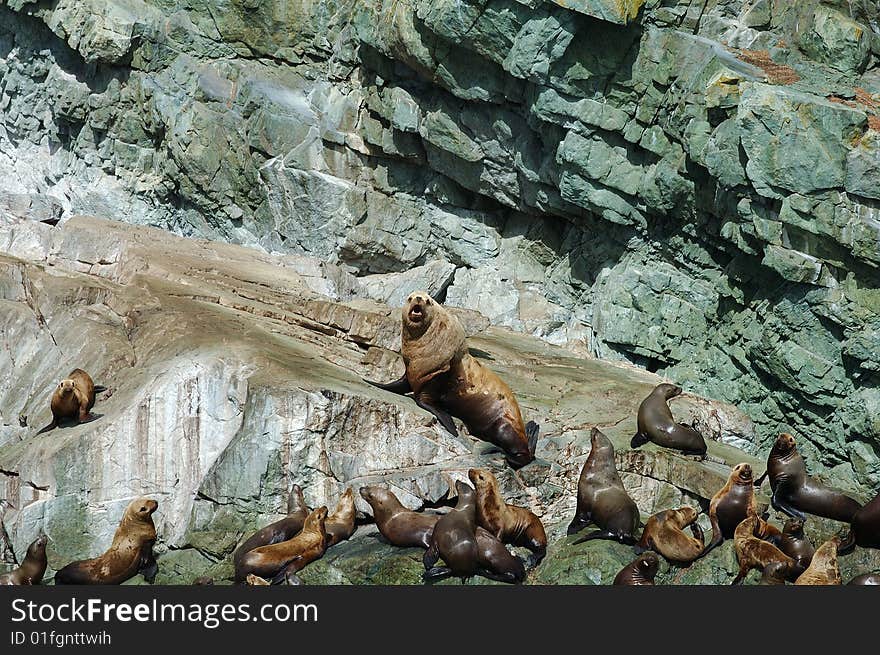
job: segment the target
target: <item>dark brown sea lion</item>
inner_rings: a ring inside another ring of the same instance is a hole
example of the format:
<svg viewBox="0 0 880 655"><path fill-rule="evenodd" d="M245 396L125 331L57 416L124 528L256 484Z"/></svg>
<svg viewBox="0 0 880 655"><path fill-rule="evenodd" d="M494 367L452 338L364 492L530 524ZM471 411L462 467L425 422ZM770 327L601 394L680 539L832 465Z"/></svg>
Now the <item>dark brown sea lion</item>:
<svg viewBox="0 0 880 655"><path fill-rule="evenodd" d="M503 542L482 527L477 526L475 533L478 552L478 562L481 569L481 575L495 580L512 583L521 582L525 576L525 564L521 558L511 553L505 546Z"/></svg>
<svg viewBox="0 0 880 655"><path fill-rule="evenodd" d="M539 426L534 422L524 425L519 406L509 386L469 353L463 328L459 320L425 292L415 292L409 296L402 312L402 343L401 352L405 366L405 376L389 384L366 381L377 387L400 394L412 393L417 405L435 415L443 426L453 435L458 434L451 416L461 419L474 437L493 443L503 451L509 464L516 469L533 461Z"/></svg>
<svg viewBox="0 0 880 655"><path fill-rule="evenodd" d="M763 536L766 532L765 521L756 515L750 515L739 524L734 532L734 545L739 565L739 570L738 574L731 584L735 585L741 583L751 569L764 569L772 562L782 563L786 569L785 577L792 578L800 572L794 560L785 554L774 545L764 540Z"/></svg>
<svg viewBox="0 0 880 655"><path fill-rule="evenodd" d="M736 527L748 516L757 515L757 507L754 492L752 467L746 463L740 463L733 468L726 483L710 500L709 516L713 532L712 539L705 549L704 555L720 544L726 538L732 538Z"/></svg>
<svg viewBox="0 0 880 655"><path fill-rule="evenodd" d="M659 566L659 559L656 553L650 551L646 551L638 556L634 561L624 567L614 578L613 585L618 586L630 585L639 586L653 586L655 577Z"/></svg>
<svg viewBox="0 0 880 655"><path fill-rule="evenodd" d="M762 577L759 583L761 585L785 585L787 580L790 576L790 566L784 562L776 561L772 561L766 565L762 571Z"/></svg>
<svg viewBox="0 0 880 655"><path fill-rule="evenodd" d="M340 498L334 511L328 515L325 524L325 529L327 533L327 548L351 537L355 530L355 526L356 512L352 488L348 487Z"/></svg>
<svg viewBox="0 0 880 655"><path fill-rule="evenodd" d="M25 559L19 567L7 573L0 575L0 586L7 585L36 585L40 584L47 567L46 545L47 541L46 535L41 535L29 545Z"/></svg>
<svg viewBox="0 0 880 655"><path fill-rule="evenodd" d="M410 510L403 506L390 490L376 486L367 486L360 489L359 493L370 505L373 511L374 519L379 531L386 540L393 545L406 547L413 546L429 548L431 535L440 516L433 514L427 514Z"/></svg>
<svg viewBox="0 0 880 655"><path fill-rule="evenodd" d="M264 578L271 579L273 584L279 584L289 575L293 574L305 567L309 563L322 557L326 550L327 538L325 524L328 512L327 508L323 506L314 510L308 515L300 532L290 539L277 543L261 546L244 554L235 568L235 581L242 584L251 573Z"/></svg>
<svg viewBox="0 0 880 655"><path fill-rule="evenodd" d="M546 554L547 538L542 522L534 513L525 508L505 503L499 492L497 480L489 470L480 468L470 468L468 475L476 491L477 520L480 525L504 543L524 547L532 551L529 563L530 568L536 566Z"/></svg>
<svg viewBox="0 0 880 655"><path fill-rule="evenodd" d="M841 585L842 581L838 563L838 547L840 543L839 538L835 537L821 544L815 552L809 566L795 581L794 585Z"/></svg>
<svg viewBox="0 0 880 655"><path fill-rule="evenodd" d="M591 432L591 450L583 466L578 482L576 515L567 529L567 534L575 534L591 523L597 526L597 530L573 542L578 543L596 538L616 540L631 545L636 543L635 533L639 523L639 512L637 506L625 489L617 471L615 461L614 448L607 436L594 427Z"/></svg>
<svg viewBox="0 0 880 655"><path fill-rule="evenodd" d="M284 518L269 525L252 534L235 552L233 556L233 562L236 569L245 554L259 547L282 542L290 539L300 532L307 517L311 511L305 502L300 485L293 485L288 500L288 515Z"/></svg>
<svg viewBox="0 0 880 655"><path fill-rule="evenodd" d="M774 508L792 517L805 520L805 513L849 523L861 506L859 502L839 492L821 484L807 475L804 460L797 450L795 439L791 434L782 433L777 438L768 457L766 472L754 482L758 487L769 474L772 493L771 503Z"/></svg>
<svg viewBox="0 0 880 655"><path fill-rule="evenodd" d="M56 428L63 421L74 420L80 423L90 421L94 419L90 412L94 405L96 391L104 390L104 386L96 388L91 377L84 371L78 368L72 371L67 378L60 381L52 396L50 405L53 417L51 422L35 434L40 434Z"/></svg>
<svg viewBox="0 0 880 655"><path fill-rule="evenodd" d="M777 545L784 553L793 558L798 565L805 570L809 566L815 551L815 550L804 532L804 522L799 519L790 519L784 525L782 534L778 541Z"/></svg>
<svg viewBox="0 0 880 655"><path fill-rule="evenodd" d="M880 548L880 493L876 497L855 512L851 521L850 530L839 550L840 554L848 553L856 545L867 548Z"/></svg>
<svg viewBox="0 0 880 655"><path fill-rule="evenodd" d="M705 441L701 434L691 427L675 422L667 401L683 392L681 387L667 383L661 383L639 405L637 420L638 430L631 441L631 448L637 448L649 441L661 446L682 451L687 454L705 457L707 449Z"/></svg>
<svg viewBox="0 0 880 655"><path fill-rule="evenodd" d="M871 574L866 573L856 576L849 581L846 585L880 585L880 574L875 573Z"/></svg>
<svg viewBox="0 0 880 655"><path fill-rule="evenodd" d="M70 563L55 574L55 584L90 584L117 585L141 573L147 582L152 583L158 571L158 566L153 555L152 549L157 536L152 516L159 504L154 500L142 497L130 502L115 533L110 548L99 557Z"/></svg>
<svg viewBox="0 0 880 655"><path fill-rule="evenodd" d="M696 522L699 515L698 511L691 507L685 506L678 509L672 509L659 512L649 518L643 530L642 535L637 545L637 550L646 551L655 551L671 562L678 563L688 563L698 558L704 550L704 536L701 527ZM689 526L693 536L686 534L683 529Z"/></svg>

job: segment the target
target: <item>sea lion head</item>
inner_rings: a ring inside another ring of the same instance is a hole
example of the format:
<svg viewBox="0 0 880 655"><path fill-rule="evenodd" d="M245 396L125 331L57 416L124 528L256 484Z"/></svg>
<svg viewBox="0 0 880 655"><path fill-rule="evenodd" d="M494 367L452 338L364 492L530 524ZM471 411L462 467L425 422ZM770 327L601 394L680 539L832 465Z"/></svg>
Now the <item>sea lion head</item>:
<svg viewBox="0 0 880 655"><path fill-rule="evenodd" d="M699 511L690 506L683 506L676 510L670 510L678 519L681 525L687 525L694 521L699 514Z"/></svg>
<svg viewBox="0 0 880 655"><path fill-rule="evenodd" d="M750 464L746 463L738 463L733 469L731 473L731 479L734 483L745 484L752 484L753 476L753 470Z"/></svg>
<svg viewBox="0 0 880 655"><path fill-rule="evenodd" d="M796 518L792 518L787 520L783 528L783 533L787 535L798 535L803 533L804 521Z"/></svg>
<svg viewBox="0 0 880 655"><path fill-rule="evenodd" d="M74 392L75 384L74 380L70 379L61 380L58 386L58 390L61 395L66 395Z"/></svg>
<svg viewBox="0 0 880 655"><path fill-rule="evenodd" d="M47 535L41 534L37 539L32 542L27 551L27 557L31 559L41 559L45 558L46 544L47 546L48 539Z"/></svg>
<svg viewBox="0 0 880 655"><path fill-rule="evenodd" d="M597 449L602 450L609 449L613 451L613 446L607 436L598 429L595 426L591 431L591 456L594 452L598 452Z"/></svg>
<svg viewBox="0 0 880 655"><path fill-rule="evenodd" d="M475 489L478 490L485 489L496 485L496 481L494 475L489 470L481 468L472 468L468 470L468 476Z"/></svg>
<svg viewBox="0 0 880 655"><path fill-rule="evenodd" d="M662 383L656 386L654 392L660 394L667 400L679 395L682 393L682 387L669 383Z"/></svg>
<svg viewBox="0 0 880 655"><path fill-rule="evenodd" d="M458 502L457 507L460 507L466 504L473 503L474 499L474 490L471 486L460 480L455 483L456 490L458 497Z"/></svg>
<svg viewBox="0 0 880 655"><path fill-rule="evenodd" d="M403 327L410 337L417 337L424 333L429 327L433 319L436 312L437 304L426 291L414 291L407 299L402 312Z"/></svg>
<svg viewBox="0 0 880 655"><path fill-rule="evenodd" d="M776 439L771 450L771 454L778 455L786 455L796 451L796 440L791 434L785 433L781 433Z"/></svg>
<svg viewBox="0 0 880 655"><path fill-rule="evenodd" d="M305 501L302 488L298 484L294 484L291 489L288 499L287 508L289 515L297 512L303 512L308 513L309 509Z"/></svg>
<svg viewBox="0 0 880 655"><path fill-rule="evenodd" d="M659 565L659 559L656 553L652 551L646 551L637 558L637 567L639 572L647 579L653 579L658 571Z"/></svg>
<svg viewBox="0 0 880 655"><path fill-rule="evenodd" d="M378 511L395 509L401 505L396 496L388 489L374 485L359 488L359 492L362 498L373 508L374 514Z"/></svg>
<svg viewBox="0 0 880 655"><path fill-rule="evenodd" d="M321 506L311 512L305 520L302 531L312 530L324 532L324 526L328 513L328 508L325 506Z"/></svg>
<svg viewBox="0 0 880 655"><path fill-rule="evenodd" d="M131 502L126 510L126 518L145 522L151 519L152 514L158 509L158 502L152 499L145 497L141 497Z"/></svg>

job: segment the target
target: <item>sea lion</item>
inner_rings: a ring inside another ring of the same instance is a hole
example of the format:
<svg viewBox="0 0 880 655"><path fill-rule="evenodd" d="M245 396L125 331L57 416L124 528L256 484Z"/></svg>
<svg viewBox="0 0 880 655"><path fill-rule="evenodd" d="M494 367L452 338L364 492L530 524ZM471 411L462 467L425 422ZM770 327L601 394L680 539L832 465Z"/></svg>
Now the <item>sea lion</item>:
<svg viewBox="0 0 880 655"><path fill-rule="evenodd" d="M776 561L771 561L762 569L762 577L758 585L771 585L776 586L781 585L785 585L788 577L790 577L790 566L784 562Z"/></svg>
<svg viewBox="0 0 880 655"><path fill-rule="evenodd" d="M272 580L272 584L278 584L288 576L300 570L313 561L322 557L327 548L326 520L328 512L327 507L323 506L312 511L307 517L300 532L290 539L277 543L261 546L244 554L235 568L235 583L243 583L250 573Z"/></svg>
<svg viewBox="0 0 880 655"><path fill-rule="evenodd" d="M527 548L533 553L529 560L529 567L534 567L542 560L546 553L547 537L541 520L532 512L525 508L505 503L499 492L497 480L489 470L480 468L472 468L467 472L476 492L477 520L480 525L504 543Z"/></svg>
<svg viewBox="0 0 880 655"><path fill-rule="evenodd" d="M41 535L28 546L25 559L19 567L7 573L0 575L0 586L7 585L36 585L40 584L47 567L47 558L46 553L47 535Z"/></svg>
<svg viewBox="0 0 880 655"><path fill-rule="evenodd" d="M758 487L769 474L772 493L771 504L776 509L792 517L805 520L805 512L818 516L849 523L861 506L859 502L839 492L821 484L807 475L804 460L797 450L795 438L790 434L782 433L777 438L768 457L767 469L763 475L754 482Z"/></svg>
<svg viewBox="0 0 880 655"><path fill-rule="evenodd" d="M261 577L254 574L248 574L245 579L247 586L270 586L270 582L264 578Z"/></svg>
<svg viewBox="0 0 880 655"><path fill-rule="evenodd" d="M245 554L259 547L289 540L301 531L304 523L311 510L305 502L302 490L298 484L293 486L288 498L288 513L286 517L259 530L242 543L233 555L233 565L237 568Z"/></svg>
<svg viewBox="0 0 880 655"><path fill-rule="evenodd" d="M605 434L594 427L591 432L591 450L584 464L578 482L576 515L566 530L569 535L578 532L591 523L597 526L597 530L573 542L578 543L596 538L616 540L631 545L636 544L635 533L639 523L639 512L635 502L631 499L623 485L616 468L613 446Z"/></svg>
<svg viewBox="0 0 880 655"><path fill-rule="evenodd" d="M61 380L53 393L50 405L53 417L52 421L35 434L40 434L56 428L62 421L75 420L81 423L93 420L95 418L90 412L94 405L96 390L103 390L104 387L96 388L91 377L84 371L78 368L72 371L67 378Z"/></svg>
<svg viewBox="0 0 880 655"><path fill-rule="evenodd" d="M857 545L867 548L880 548L880 493L876 497L855 512L850 523L850 531L838 550L840 554L848 553Z"/></svg>
<svg viewBox="0 0 880 655"><path fill-rule="evenodd" d="M392 545L405 547L412 546L429 548L431 535L440 516L435 514L427 514L410 510L403 506L395 495L390 490L376 486L361 487L359 492L363 499L369 503L373 511L374 520L381 535Z"/></svg>
<svg viewBox="0 0 880 655"><path fill-rule="evenodd" d="M815 551L815 550L804 532L804 522L799 519L790 519L784 525L782 534L777 545L785 554L793 558L798 565L805 570L809 566Z"/></svg>
<svg viewBox="0 0 880 655"><path fill-rule="evenodd" d="M880 585L880 574L875 573L871 574L866 573L856 576L849 581L846 585Z"/></svg>
<svg viewBox="0 0 880 655"><path fill-rule="evenodd" d="M681 451L685 454L705 457L707 448L704 438L694 428L675 422L667 401L683 392L681 387L667 383L661 383L642 401L638 409L637 422L638 431L631 440L631 448L637 448L649 441L661 446Z"/></svg>
<svg viewBox="0 0 880 655"><path fill-rule="evenodd" d="M462 419L473 437L495 444L502 450L510 467L519 468L533 461L539 426L531 421L524 426L519 406L513 393L507 384L469 353L464 330L459 320L425 292L410 294L402 311L402 342L401 353L405 366L405 375L389 385L365 380L377 387L400 394L412 394L417 405L433 414L450 433L458 436L452 416Z"/></svg>
<svg viewBox="0 0 880 655"><path fill-rule="evenodd" d="M700 512L690 506L685 506L678 509L671 509L656 513L649 518L643 530L642 535L636 546L638 552L654 550L673 563L688 563L698 558L704 550L704 535L701 527L696 522ZM689 525L693 536L689 535L683 531Z"/></svg>
<svg viewBox="0 0 880 655"><path fill-rule="evenodd" d="M751 569L763 569L772 562L780 562L786 567L785 577L792 578L800 572L796 565L795 561L772 544L762 538L766 531L765 521L756 515L750 515L737 526L734 532L734 545L739 565L739 570L738 574L731 584L735 585L741 583Z"/></svg>
<svg viewBox="0 0 880 655"><path fill-rule="evenodd" d="M713 533L711 540L703 552L704 556L727 538L732 538L736 528L747 516L758 515L754 492L752 467L747 463L739 463L732 470L725 485L710 500L709 515Z"/></svg>
<svg viewBox="0 0 880 655"><path fill-rule="evenodd" d="M655 577L659 566L659 559L656 553L650 551L646 551L638 556L634 561L627 565L616 575L612 584L616 586L632 585L635 586L653 586Z"/></svg>
<svg viewBox="0 0 880 655"><path fill-rule="evenodd" d="M513 554L505 547L504 543L484 528L477 526L475 532L478 554L478 561L481 571L481 575L499 581L511 583L518 583L524 579L526 571L524 562L521 558Z"/></svg>
<svg viewBox="0 0 880 655"><path fill-rule="evenodd" d="M352 488L348 487L340 498L334 511L328 514L325 524L325 529L327 533L327 548L351 537L355 530L355 526L356 512Z"/></svg>
<svg viewBox="0 0 880 655"><path fill-rule="evenodd" d="M838 562L838 548L840 541L839 537L834 537L821 545L815 552L809 566L795 581L794 585L841 585L842 583Z"/></svg>
<svg viewBox="0 0 880 655"><path fill-rule="evenodd" d="M131 502L127 507L113 538L110 548L99 557L70 563L55 574L55 584L93 584L114 585L119 584L141 573L146 581L152 584L158 571L158 567L152 551L157 536L152 516L159 506L155 500L142 497Z"/></svg>

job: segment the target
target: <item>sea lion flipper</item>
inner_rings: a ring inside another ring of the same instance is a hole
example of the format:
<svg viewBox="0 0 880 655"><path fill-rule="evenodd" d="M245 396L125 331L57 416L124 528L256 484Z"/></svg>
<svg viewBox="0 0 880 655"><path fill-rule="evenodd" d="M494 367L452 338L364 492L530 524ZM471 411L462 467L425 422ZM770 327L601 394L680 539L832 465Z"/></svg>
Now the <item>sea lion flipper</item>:
<svg viewBox="0 0 880 655"><path fill-rule="evenodd" d="M158 564L156 560L153 556L150 548L150 553L145 554L139 571L149 584L153 584L153 583L158 572Z"/></svg>
<svg viewBox="0 0 880 655"><path fill-rule="evenodd" d="M847 554L853 550L856 544L855 537L855 533L851 526L848 534L842 540L838 548L838 554L841 555Z"/></svg>
<svg viewBox="0 0 880 655"><path fill-rule="evenodd" d="M52 430L58 427L58 421L53 418L52 422L45 426L36 433L35 432L35 436Z"/></svg>
<svg viewBox="0 0 880 655"><path fill-rule="evenodd" d="M450 415L442 410L431 405L419 399L416 399L417 406L433 414L444 428L451 434L456 437L460 436Z"/></svg>
<svg viewBox="0 0 880 655"><path fill-rule="evenodd" d="M397 380L389 383L382 383L362 378L365 382L371 385L384 390L397 394L404 395L413 391L406 375L405 375Z"/></svg>
<svg viewBox="0 0 880 655"><path fill-rule="evenodd" d="M572 542L573 545L596 539L623 540L616 535L606 530L596 530ZM633 540L630 545L635 542Z"/></svg>
<svg viewBox="0 0 880 655"><path fill-rule="evenodd" d="M698 523L694 522L690 526L691 531L694 537L702 543L705 541L703 529Z"/></svg>
<svg viewBox="0 0 880 655"><path fill-rule="evenodd" d="M794 518L804 521L806 520L806 515L802 512L792 507L778 498L775 492L771 497L771 504L775 510L776 509Z"/></svg>
<svg viewBox="0 0 880 655"><path fill-rule="evenodd" d="M649 438L645 435L640 433L636 433L632 438L630 444L631 448L637 448L649 442Z"/></svg>
<svg viewBox="0 0 880 655"><path fill-rule="evenodd" d="M423 564L426 570L431 570L439 559L439 551L436 544L433 541L423 556Z"/></svg>
<svg viewBox="0 0 880 655"><path fill-rule="evenodd" d="M567 535L572 535L579 532L592 522L589 515L584 516L576 515L567 528Z"/></svg>
<svg viewBox="0 0 880 655"><path fill-rule="evenodd" d="M768 476L769 470L768 468L759 478L757 478L754 482L754 486L759 487L763 484L764 479Z"/></svg>
<svg viewBox="0 0 880 655"><path fill-rule="evenodd" d="M109 389L105 386L101 385L94 385L93 389L96 394L104 392L108 390Z"/></svg>
<svg viewBox="0 0 880 655"><path fill-rule="evenodd" d="M534 456L536 448L540 427L535 421L530 420L525 426L528 448L531 455Z"/></svg>
<svg viewBox="0 0 880 655"><path fill-rule="evenodd" d="M424 582L443 579L452 575L452 570L447 567L432 567L424 572L422 577Z"/></svg>

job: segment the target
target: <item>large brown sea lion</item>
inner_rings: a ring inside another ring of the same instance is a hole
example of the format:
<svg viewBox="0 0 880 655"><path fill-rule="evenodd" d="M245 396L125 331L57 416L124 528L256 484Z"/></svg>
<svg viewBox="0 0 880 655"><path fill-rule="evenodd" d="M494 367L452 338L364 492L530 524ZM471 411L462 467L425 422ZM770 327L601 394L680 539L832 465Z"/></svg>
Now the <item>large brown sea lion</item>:
<svg viewBox="0 0 880 655"><path fill-rule="evenodd" d="M352 488L348 487L340 498L334 511L328 514L325 524L325 529L327 533L327 548L351 537L355 530L355 526L356 512Z"/></svg>
<svg viewBox="0 0 880 655"><path fill-rule="evenodd" d="M359 494L371 505L375 522L381 535L392 545L405 547L410 546L429 548L431 535L440 516L435 514L427 514L410 510L403 506L395 495L390 490L376 486L361 487Z"/></svg>
<svg viewBox="0 0 880 655"><path fill-rule="evenodd" d="M300 532L292 538L282 542L261 546L244 554L235 568L235 582L240 584L246 581L248 573L272 580L273 584L279 584L289 575L296 573L310 563L322 557L326 549L327 537L325 524L328 512L327 508L323 506L314 510L308 515Z"/></svg>
<svg viewBox="0 0 880 655"><path fill-rule="evenodd" d="M613 585L618 586L653 586L655 577L659 566L659 559L656 553L648 551L641 554L632 562L624 567L614 578Z"/></svg>
<svg viewBox="0 0 880 655"><path fill-rule="evenodd" d="M675 422L667 401L683 392L681 387L667 383L661 383L643 400L638 409L637 422L638 431L631 440L631 448L637 448L650 441L658 445L682 451L686 454L690 454L705 457L707 448L704 438L694 428Z"/></svg>
<svg viewBox="0 0 880 655"><path fill-rule="evenodd" d="M733 468L726 483L719 491L715 493L710 502L709 516L713 532L712 539L705 549L704 555L720 544L726 538L732 538L736 528L745 518L758 514L754 491L752 467L747 463L740 463Z"/></svg>
<svg viewBox="0 0 880 655"><path fill-rule="evenodd" d="M741 583L751 569L764 569L772 562L778 562L783 564L787 569L786 577L791 578L801 571L793 559L786 555L774 545L763 539L766 530L765 521L756 515L751 515L742 521L734 531L734 545L739 565L739 570L738 574L731 584L735 585Z"/></svg>
<svg viewBox="0 0 880 655"><path fill-rule="evenodd" d="M649 518L643 530L642 535L636 547L643 551L656 551L669 561L676 563L688 563L698 558L704 550L704 537L701 527L696 522L700 513L695 509L687 505L678 509L672 509L659 512ZM686 534L683 529L689 526L693 536Z"/></svg>
<svg viewBox="0 0 880 655"><path fill-rule="evenodd" d="M848 553L856 545L867 548L880 548L880 493L876 497L855 512L850 524L850 530L839 550L840 554Z"/></svg>
<svg viewBox="0 0 880 655"><path fill-rule="evenodd" d="M539 426L531 421L524 426L519 406L513 393L507 384L470 354L467 348L464 329L458 319L425 292L415 292L409 296L402 312L402 343L401 352L405 366L405 375L397 381L387 384L367 381L375 386L399 394L412 393L417 405L433 414L450 433L458 435L451 416L461 419L473 436L494 444L503 451L509 464L516 469L533 461Z"/></svg>
<svg viewBox="0 0 880 655"><path fill-rule="evenodd" d="M859 502L839 492L821 484L807 475L804 460L797 450L795 439L791 434L782 433L777 438L768 457L767 469L763 475L754 482L758 487L769 474L772 493L771 503L774 508L792 517L805 520L805 512L818 516L849 523L861 506Z"/></svg>
<svg viewBox="0 0 880 655"><path fill-rule="evenodd" d="M153 555L152 549L157 536L152 516L159 506L155 500L142 497L131 502L127 507L113 538L110 548L99 557L70 563L55 574L55 584L91 584L114 585L119 584L141 573L147 582L152 583L158 571L158 566Z"/></svg>
<svg viewBox="0 0 880 655"><path fill-rule="evenodd" d="M839 538L835 537L821 544L815 552L809 566L795 581L794 585L841 585L842 583L838 562L838 547L840 543Z"/></svg>
<svg viewBox="0 0 880 655"><path fill-rule="evenodd" d="M597 526L597 530L573 542L578 543L596 538L616 540L631 545L636 543L635 533L639 523L639 512L637 506L625 489L617 471L615 461L614 448L607 436L595 427L591 432L591 450L584 464L578 482L576 515L566 530L569 535L578 532L591 523Z"/></svg>
<svg viewBox="0 0 880 655"><path fill-rule="evenodd" d="M480 525L504 543L528 548L533 553L529 561L529 567L535 567L546 554L547 537L541 520L532 512L525 508L505 503L499 492L497 480L489 470L480 468L470 468L468 475L476 491L477 520Z"/></svg>
<svg viewBox="0 0 880 655"><path fill-rule="evenodd" d="M793 558L802 569L806 569L811 563L815 550L804 532L804 522L799 519L790 519L785 523L781 536L776 544L784 553Z"/></svg>
<svg viewBox="0 0 880 655"><path fill-rule="evenodd" d="M46 545L47 541L46 535L41 535L32 542L28 548L25 559L19 567L7 573L0 575L0 586L7 585L36 585L40 584L47 567Z"/></svg>
<svg viewBox="0 0 880 655"><path fill-rule="evenodd" d="M524 568L521 562L516 565L512 556L499 540L485 530L480 530L476 523L476 509L475 492L471 486L458 480L455 484L459 499L455 508L439 518L431 535L429 547L422 559L426 570L423 576L426 581L455 576L464 578L478 575L505 582L516 582L522 579ZM441 557L446 566L438 568L437 562Z"/></svg>
<svg viewBox="0 0 880 655"><path fill-rule="evenodd" d="M244 555L254 549L263 546L282 542L290 539L300 532L307 517L312 510L306 505L301 487L294 484L288 499L287 516L255 532L237 548L233 556L234 567L238 567Z"/></svg>
<svg viewBox="0 0 880 655"><path fill-rule="evenodd" d="M53 393L50 405L53 417L52 421L35 434L40 434L56 428L63 421L74 420L80 423L90 421L94 419L90 412L94 405L96 392L103 391L105 387L96 387L91 377L83 370L77 368L72 371L67 378L61 380Z"/></svg>

